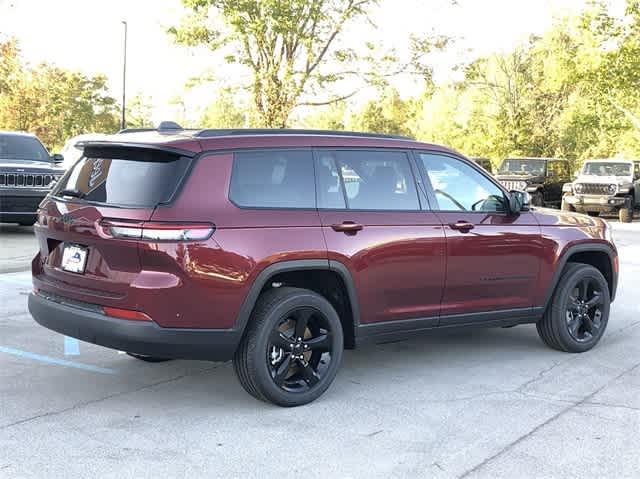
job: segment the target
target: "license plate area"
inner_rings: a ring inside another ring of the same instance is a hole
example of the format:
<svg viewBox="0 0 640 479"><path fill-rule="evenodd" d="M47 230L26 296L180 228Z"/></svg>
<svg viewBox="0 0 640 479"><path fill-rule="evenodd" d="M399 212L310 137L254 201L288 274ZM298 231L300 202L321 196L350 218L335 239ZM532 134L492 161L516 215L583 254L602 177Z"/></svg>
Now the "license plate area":
<svg viewBox="0 0 640 479"><path fill-rule="evenodd" d="M61 263L61 268L66 271L78 274L83 274L85 270L88 253L88 249L87 247L75 244L65 243L64 245Z"/></svg>

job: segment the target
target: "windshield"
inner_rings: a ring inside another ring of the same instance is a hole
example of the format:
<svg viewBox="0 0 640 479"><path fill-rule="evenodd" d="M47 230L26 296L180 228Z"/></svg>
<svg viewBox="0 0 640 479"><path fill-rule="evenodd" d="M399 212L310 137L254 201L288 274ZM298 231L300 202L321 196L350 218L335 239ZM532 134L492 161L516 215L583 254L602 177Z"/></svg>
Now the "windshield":
<svg viewBox="0 0 640 479"><path fill-rule="evenodd" d="M40 141L33 137L13 135L0 134L0 158L5 159L15 159L41 161L49 161L49 156L46 150L40 142Z"/></svg>
<svg viewBox="0 0 640 479"><path fill-rule="evenodd" d="M546 161L541 159L505 159L502 163L499 169L499 174L505 174L505 173L517 175L544 175Z"/></svg>
<svg viewBox="0 0 640 479"><path fill-rule="evenodd" d="M631 176L631 164L619 162L617 163L588 162L584 165L582 173L583 175L604 176Z"/></svg>

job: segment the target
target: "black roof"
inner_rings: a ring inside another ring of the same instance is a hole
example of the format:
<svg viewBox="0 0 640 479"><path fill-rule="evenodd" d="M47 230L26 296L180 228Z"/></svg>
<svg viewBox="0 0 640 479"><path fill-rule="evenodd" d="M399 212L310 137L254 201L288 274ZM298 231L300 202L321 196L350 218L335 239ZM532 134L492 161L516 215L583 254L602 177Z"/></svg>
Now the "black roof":
<svg viewBox="0 0 640 479"><path fill-rule="evenodd" d="M145 132L155 132L169 134L174 134L187 133L196 138L209 138L227 136L248 136L271 135L309 135L340 136L373 138L397 139L406 140L415 140L407 136L388 134L347 131L331 130L305 129L290 129L286 128L280 129L259 128L215 129L184 129L175 124L169 127L161 124L159 128L129 128L118 131L118 134L136 133Z"/></svg>

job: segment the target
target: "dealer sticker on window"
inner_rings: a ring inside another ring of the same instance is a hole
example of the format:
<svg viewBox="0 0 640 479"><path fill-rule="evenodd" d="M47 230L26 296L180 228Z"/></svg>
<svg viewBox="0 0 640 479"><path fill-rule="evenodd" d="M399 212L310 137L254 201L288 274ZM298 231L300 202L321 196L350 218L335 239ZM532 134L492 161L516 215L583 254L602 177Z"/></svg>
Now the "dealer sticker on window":
<svg viewBox="0 0 640 479"><path fill-rule="evenodd" d="M88 251L86 247L73 244L65 244L63 251L61 266L63 270L75 273L84 273Z"/></svg>

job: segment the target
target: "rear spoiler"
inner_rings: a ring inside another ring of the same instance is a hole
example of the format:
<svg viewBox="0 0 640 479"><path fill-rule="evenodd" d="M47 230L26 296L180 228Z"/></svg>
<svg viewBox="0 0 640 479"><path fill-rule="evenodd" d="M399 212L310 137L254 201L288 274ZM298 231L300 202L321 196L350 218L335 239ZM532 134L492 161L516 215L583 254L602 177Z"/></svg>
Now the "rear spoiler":
<svg viewBox="0 0 640 479"><path fill-rule="evenodd" d="M194 158L198 153L192 151L175 148L169 146L126 142L93 141L77 142L76 147L84 150L84 156L92 158L106 158L115 159L124 158L136 161L174 161L178 157Z"/></svg>

